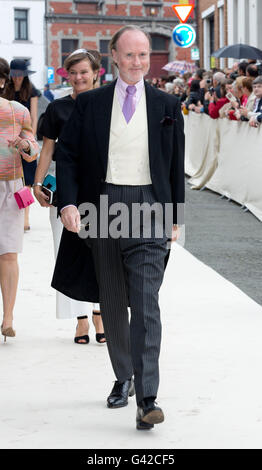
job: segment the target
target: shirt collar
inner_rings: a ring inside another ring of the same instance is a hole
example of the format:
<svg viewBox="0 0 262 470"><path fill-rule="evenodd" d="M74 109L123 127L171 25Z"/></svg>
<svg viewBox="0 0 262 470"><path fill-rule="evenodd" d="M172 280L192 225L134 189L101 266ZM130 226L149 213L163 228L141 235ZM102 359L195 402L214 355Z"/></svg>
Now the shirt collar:
<svg viewBox="0 0 262 470"><path fill-rule="evenodd" d="M117 79L117 86L120 92L124 94L125 96L126 92L126 88L130 85L128 84L121 79L120 74ZM144 85L144 79L143 77L140 81L135 84L135 85L137 92L143 89Z"/></svg>

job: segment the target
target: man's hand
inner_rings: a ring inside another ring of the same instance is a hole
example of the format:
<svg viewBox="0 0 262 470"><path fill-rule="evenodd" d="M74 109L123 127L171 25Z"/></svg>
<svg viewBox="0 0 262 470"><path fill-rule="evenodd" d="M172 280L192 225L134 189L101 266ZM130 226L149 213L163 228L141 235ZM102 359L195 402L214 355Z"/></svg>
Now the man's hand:
<svg viewBox="0 0 262 470"><path fill-rule="evenodd" d="M242 116L248 117L248 109L245 107L241 106L240 108L240 112Z"/></svg>
<svg viewBox="0 0 262 470"><path fill-rule="evenodd" d="M259 124L257 123L256 118L255 116L252 116L249 121L249 125L252 127L258 127Z"/></svg>
<svg viewBox="0 0 262 470"><path fill-rule="evenodd" d="M48 200L48 196L42 191L42 187L38 186L34 186L33 189L34 195L42 207L51 207L51 205L47 202Z"/></svg>
<svg viewBox="0 0 262 470"><path fill-rule="evenodd" d="M61 213L61 220L65 228L69 231L71 231L75 233L79 233L81 227L80 226L80 216L79 212L75 206L71 206L64 208Z"/></svg>
<svg viewBox="0 0 262 470"><path fill-rule="evenodd" d="M173 225L172 229L172 233L171 242L174 242L178 240L180 236L180 230L179 226L175 225Z"/></svg>
<svg viewBox="0 0 262 470"><path fill-rule="evenodd" d="M225 117L228 119L230 119L229 114L230 109L229 109L225 111Z"/></svg>
<svg viewBox="0 0 262 470"><path fill-rule="evenodd" d="M232 101L231 104L231 106L235 109L239 109L239 103L236 101Z"/></svg>

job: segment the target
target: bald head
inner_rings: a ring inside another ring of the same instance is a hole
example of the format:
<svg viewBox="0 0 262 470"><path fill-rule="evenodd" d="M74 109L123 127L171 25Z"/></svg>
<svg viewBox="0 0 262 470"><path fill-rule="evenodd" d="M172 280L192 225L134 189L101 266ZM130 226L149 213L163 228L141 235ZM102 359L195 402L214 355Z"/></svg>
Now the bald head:
<svg viewBox="0 0 262 470"><path fill-rule="evenodd" d="M119 74L123 81L130 85L133 85L140 81L148 72L150 64L150 43L146 34L139 28L122 28L121 33L113 42L111 51L113 59L119 70Z"/></svg>

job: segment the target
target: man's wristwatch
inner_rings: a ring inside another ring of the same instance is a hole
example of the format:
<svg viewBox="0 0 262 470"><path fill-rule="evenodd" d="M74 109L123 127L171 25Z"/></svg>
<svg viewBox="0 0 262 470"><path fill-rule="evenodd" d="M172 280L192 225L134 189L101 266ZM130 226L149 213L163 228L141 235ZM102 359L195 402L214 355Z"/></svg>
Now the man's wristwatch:
<svg viewBox="0 0 262 470"><path fill-rule="evenodd" d="M33 183L33 187L37 186L41 186L42 188L42 183L38 182L34 182L36 183Z"/></svg>

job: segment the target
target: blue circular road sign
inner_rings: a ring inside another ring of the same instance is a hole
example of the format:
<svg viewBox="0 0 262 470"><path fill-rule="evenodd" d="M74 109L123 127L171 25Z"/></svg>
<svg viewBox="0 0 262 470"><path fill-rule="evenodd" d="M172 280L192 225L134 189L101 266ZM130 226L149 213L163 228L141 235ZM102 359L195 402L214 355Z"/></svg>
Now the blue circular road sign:
<svg viewBox="0 0 262 470"><path fill-rule="evenodd" d="M187 24L179 24L174 28L173 33L173 39L176 45L180 47L186 48L191 46L195 41L196 37L196 33L194 29L191 25Z"/></svg>

